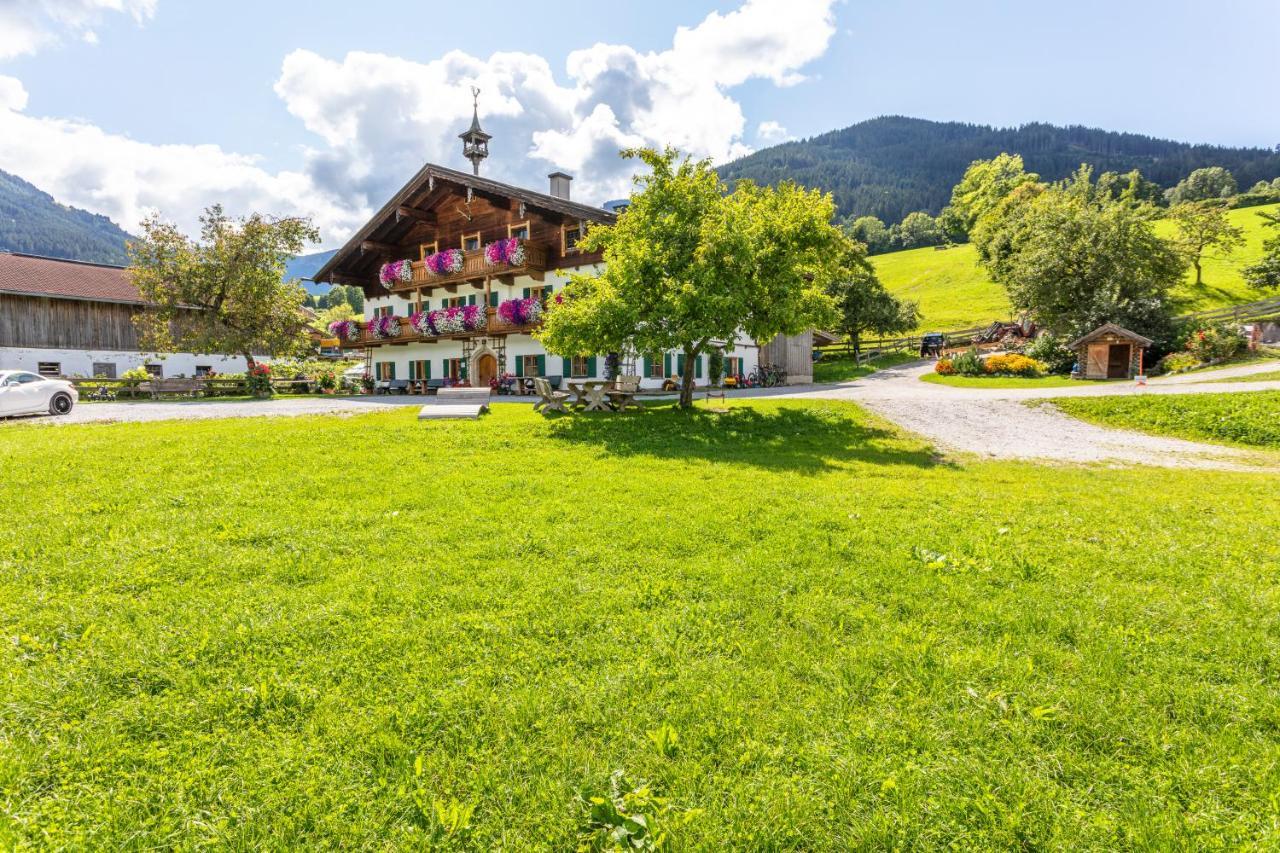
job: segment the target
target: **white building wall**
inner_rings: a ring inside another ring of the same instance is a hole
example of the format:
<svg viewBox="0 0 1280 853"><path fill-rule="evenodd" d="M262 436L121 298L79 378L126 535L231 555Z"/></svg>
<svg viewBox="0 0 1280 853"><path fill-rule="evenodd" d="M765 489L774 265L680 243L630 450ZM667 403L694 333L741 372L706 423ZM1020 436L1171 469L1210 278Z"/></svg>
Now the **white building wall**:
<svg viewBox="0 0 1280 853"><path fill-rule="evenodd" d="M445 359L462 357L463 348L461 340L443 340L433 343L415 343L397 346L381 345L372 348L372 362L376 373L378 363L389 362L395 365L394 373L397 380L410 377L410 361L429 360L431 378L443 377ZM546 375L577 379L602 379L605 371L605 354L596 355L595 375L588 377L571 377L564 371L563 356L549 353L532 335L513 334L506 337L506 363L498 366L499 373L517 374L516 359L525 355L546 355ZM519 276L509 285L492 279L490 287L500 301L524 296L527 287L549 287L554 296L569 280L569 274L549 271L541 283L527 276ZM372 318L377 309L390 305L396 316L407 317L415 310L414 303L396 294L365 298L365 320ZM758 367L758 348L747 336L740 336L726 350L726 358L742 358L742 374L749 374ZM484 291L462 284L454 294L437 287L425 292L425 306L429 311L443 308L445 298L475 295L477 305L484 305ZM641 388L660 389L665 379L644 376L644 356L637 356L630 372L641 375ZM701 377L696 381L699 386L708 383L708 356L705 352L701 357ZM670 378L676 377L677 355L674 351L670 353ZM598 271L599 265L581 269L585 274Z"/></svg>
<svg viewBox="0 0 1280 853"><path fill-rule="evenodd" d="M130 369L148 364L161 365L163 377L194 377L198 366L206 366L219 373L243 373L248 368L245 359L240 356L215 355L184 353L161 354L130 351L96 350L77 350L0 347L0 370L18 369L36 372L41 363L58 363L62 376L71 377L76 376L93 377L95 363L114 364L117 378ZM266 358L258 358L259 361L271 361Z"/></svg>

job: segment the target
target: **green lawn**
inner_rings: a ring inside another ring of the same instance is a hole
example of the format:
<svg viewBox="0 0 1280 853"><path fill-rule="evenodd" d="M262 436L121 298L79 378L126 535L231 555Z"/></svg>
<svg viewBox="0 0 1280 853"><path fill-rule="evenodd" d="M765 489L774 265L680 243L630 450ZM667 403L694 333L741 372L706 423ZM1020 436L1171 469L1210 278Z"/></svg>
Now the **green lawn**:
<svg viewBox="0 0 1280 853"><path fill-rule="evenodd" d="M911 362L917 360L917 354L909 352L896 352L883 355L858 365L850 358L833 358L827 355L814 364L814 382L819 383L834 383L851 381L871 374L881 369Z"/></svg>
<svg viewBox="0 0 1280 853"><path fill-rule="evenodd" d="M1239 393L1054 400L1055 404L1069 414L1108 426L1136 429L1158 434L1268 448L1280 448L1280 392L1263 391L1254 393Z"/></svg>
<svg viewBox="0 0 1280 853"><path fill-rule="evenodd" d="M1012 313L1004 289L992 281L978 265L975 247L967 244L943 250L928 248L875 256L871 259L879 276L889 290L898 296L919 301L923 317L919 328L924 331L943 331L987 324L995 320L1009 320ZM1251 289L1243 279L1242 269L1260 260L1264 241L1275 229L1265 229L1258 212L1280 212L1280 204L1229 211L1229 218L1246 232L1246 245L1225 256L1216 251L1207 253L1204 263L1204 285L1194 286L1194 272L1189 272L1185 283L1175 293L1180 311L1188 312L1259 300L1268 295ZM1172 233L1172 225L1162 221L1156 224L1158 232L1167 236Z"/></svg>
<svg viewBox="0 0 1280 853"><path fill-rule="evenodd" d="M1033 378L1023 377L942 375L936 373L926 373L920 377L922 381L940 385L968 388L1047 388L1079 386L1081 381L1072 379L1068 376L1053 375Z"/></svg>
<svg viewBox="0 0 1280 853"><path fill-rule="evenodd" d="M1221 379L1205 380L1210 383L1229 383L1248 382L1271 381L1280 381L1280 370L1240 376L1236 376Z"/></svg>
<svg viewBox="0 0 1280 853"><path fill-rule="evenodd" d="M844 402L748 401L721 415L654 407L624 416L539 418L525 405L500 404L481 422L418 423L413 407L369 416L0 428L0 746L0 848L443 848L568 850L598 834L587 804L624 770L628 804L668 830L672 849L1192 849L1280 845L1280 718L1277 709L1280 507L1270 475L946 461Z"/></svg>

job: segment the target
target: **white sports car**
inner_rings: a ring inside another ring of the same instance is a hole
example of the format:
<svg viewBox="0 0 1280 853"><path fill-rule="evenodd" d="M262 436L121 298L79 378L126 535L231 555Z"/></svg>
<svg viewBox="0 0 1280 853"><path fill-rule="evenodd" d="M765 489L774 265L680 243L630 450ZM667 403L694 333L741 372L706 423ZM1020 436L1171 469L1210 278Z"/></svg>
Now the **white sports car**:
<svg viewBox="0 0 1280 853"><path fill-rule="evenodd" d="M24 371L0 371L0 417L30 414L47 413L54 415L67 415L78 400L78 391L72 383L61 379L52 379Z"/></svg>

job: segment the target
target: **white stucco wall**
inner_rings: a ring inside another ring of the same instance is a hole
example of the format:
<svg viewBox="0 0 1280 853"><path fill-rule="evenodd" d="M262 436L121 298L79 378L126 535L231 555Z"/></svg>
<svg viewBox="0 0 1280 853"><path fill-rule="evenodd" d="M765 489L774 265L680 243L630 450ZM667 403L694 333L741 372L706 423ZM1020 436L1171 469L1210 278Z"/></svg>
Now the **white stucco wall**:
<svg viewBox="0 0 1280 853"><path fill-rule="evenodd" d="M163 377L195 376L197 366L207 366L219 373L243 373L247 367L244 357L236 356L178 353L158 355L154 353L102 350L74 350L0 347L0 370L18 369L36 372L41 363L58 363L62 376L77 376L92 377L94 363L110 363L115 365L117 378L130 369L148 364L160 364Z"/></svg>

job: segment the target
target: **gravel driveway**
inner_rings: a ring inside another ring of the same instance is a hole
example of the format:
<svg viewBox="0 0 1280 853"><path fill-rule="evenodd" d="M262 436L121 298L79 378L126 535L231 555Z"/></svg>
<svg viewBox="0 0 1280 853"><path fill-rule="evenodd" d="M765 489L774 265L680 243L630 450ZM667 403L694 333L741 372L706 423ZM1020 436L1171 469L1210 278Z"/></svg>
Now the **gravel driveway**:
<svg viewBox="0 0 1280 853"><path fill-rule="evenodd" d="M1251 470L1276 467L1274 455L1096 426L1070 417L1050 405L1034 406L1026 402L1062 397L1244 392L1258 390L1280 390L1280 381L1207 384L1205 380L1244 376L1276 370L1275 362L1153 380L1143 389L1132 383L1087 383L1065 388L955 388L920 381L920 376L932 370L932 362L917 362L881 371L850 383L728 392L729 397L791 397L853 400L945 449L1001 459L1031 459L1067 462L1120 462L1163 466ZM371 397L279 398L267 401L193 401L81 404L64 418L12 418L11 423L38 421L59 424L102 422L127 422L327 414L359 414L424 404L421 397Z"/></svg>

